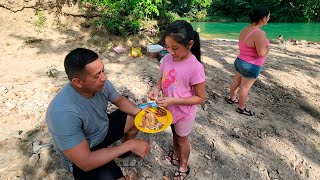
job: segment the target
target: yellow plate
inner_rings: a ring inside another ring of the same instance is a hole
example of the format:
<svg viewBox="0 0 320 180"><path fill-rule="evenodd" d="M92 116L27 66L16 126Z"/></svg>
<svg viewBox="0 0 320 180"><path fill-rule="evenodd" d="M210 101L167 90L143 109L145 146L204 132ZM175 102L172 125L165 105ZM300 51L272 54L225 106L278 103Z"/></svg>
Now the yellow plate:
<svg viewBox="0 0 320 180"><path fill-rule="evenodd" d="M154 130L146 128L143 128L138 125L142 122L142 117L145 113L145 110L140 111L136 116L134 120L134 123L137 128L141 131L147 133L157 133L162 131L166 129L171 125L173 118L172 119L172 114L167 109L163 108L166 111L167 115L165 116L160 117L156 116L157 120L161 123L164 124L162 128L158 130ZM153 112L155 112L157 108L148 108Z"/></svg>

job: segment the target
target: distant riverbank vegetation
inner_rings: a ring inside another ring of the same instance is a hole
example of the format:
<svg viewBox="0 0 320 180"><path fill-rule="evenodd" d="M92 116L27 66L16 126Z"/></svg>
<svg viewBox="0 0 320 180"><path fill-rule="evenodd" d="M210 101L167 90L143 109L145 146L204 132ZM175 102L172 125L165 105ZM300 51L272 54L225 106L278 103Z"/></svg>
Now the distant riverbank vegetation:
<svg viewBox="0 0 320 180"><path fill-rule="evenodd" d="M271 14L270 22L320 22L320 7L319 0L169 0L86 0L81 0L81 6L88 12L100 15L88 20L97 27L102 27L112 34L124 37L131 35L135 35L142 30L149 28L155 28L159 31L163 30L169 23L176 19L185 19L189 21L222 22L248 22L248 13L254 6L261 5L269 7ZM143 22L151 22L156 21L156 25L153 24L148 27L148 23Z"/></svg>

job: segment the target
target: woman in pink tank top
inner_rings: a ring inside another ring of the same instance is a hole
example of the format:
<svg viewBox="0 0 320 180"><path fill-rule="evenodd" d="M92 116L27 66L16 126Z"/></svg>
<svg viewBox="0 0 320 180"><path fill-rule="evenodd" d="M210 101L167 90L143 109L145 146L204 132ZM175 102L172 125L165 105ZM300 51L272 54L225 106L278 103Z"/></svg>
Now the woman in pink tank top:
<svg viewBox="0 0 320 180"><path fill-rule="evenodd" d="M226 99L227 103L232 104L237 103L239 104L236 112L250 116L254 115L254 112L246 108L246 104L249 91L256 80L261 70L262 65L266 59L266 56L269 52L270 48L269 44L269 40L267 39L266 34L261 28L263 26L269 21L270 17L270 12L268 8L263 6L261 7L256 7L249 15L251 20L251 24L243 29L240 33L239 38L239 54L234 63L234 66L236 70L234 79L230 87L230 97ZM238 99L236 98L238 93Z"/></svg>

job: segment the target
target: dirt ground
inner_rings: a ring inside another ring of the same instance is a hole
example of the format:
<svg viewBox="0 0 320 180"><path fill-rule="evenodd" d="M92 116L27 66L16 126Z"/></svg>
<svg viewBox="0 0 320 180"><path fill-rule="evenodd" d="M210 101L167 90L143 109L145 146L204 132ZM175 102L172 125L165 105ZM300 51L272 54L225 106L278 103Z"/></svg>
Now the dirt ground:
<svg viewBox="0 0 320 180"><path fill-rule="evenodd" d="M202 56L206 74L207 102L199 107L195 127L190 137L191 153L189 164L192 169L188 179L203 180L219 179L284 180L316 180L320 179L320 55L320 45L315 43L299 42L298 45L273 43L262 73L250 92L248 107L256 112L256 116L250 117L236 113L236 105L229 105L223 100L228 94L228 89L233 77L233 63L238 51L237 42L228 40L201 40ZM67 81L63 66L64 57L71 50L77 47L85 47L97 51L104 61L108 78L122 94L139 104L159 77L159 61L148 57L145 52L143 57L135 58L128 56L129 50L119 55L109 49L113 45L103 40L110 38L103 35L91 35L91 29L83 26L83 19L72 16L55 17L50 11L44 11L45 22L39 25L39 15L35 16L35 10L31 8L35 1L29 0L19 1L0 1L0 10L0 109L0 180L72 179L71 175L62 168L51 146L44 147L35 153L33 143L47 144L51 142L44 120L45 111L49 102ZM150 154L144 159L133 156L116 160L126 174L133 174L142 180L171 179L176 168L164 160L164 156L172 149L170 129L154 134L139 133L138 137L148 141L152 148ZM153 41L143 40L128 40L123 43L128 50L131 46L145 46ZM21 10L22 4L30 7ZM63 12L69 12L70 7Z"/></svg>

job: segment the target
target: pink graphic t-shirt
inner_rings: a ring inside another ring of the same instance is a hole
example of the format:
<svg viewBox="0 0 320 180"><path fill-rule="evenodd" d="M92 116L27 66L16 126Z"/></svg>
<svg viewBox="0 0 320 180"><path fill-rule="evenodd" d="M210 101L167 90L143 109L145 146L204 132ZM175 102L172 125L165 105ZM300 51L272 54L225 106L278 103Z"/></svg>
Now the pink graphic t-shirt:
<svg viewBox="0 0 320 180"><path fill-rule="evenodd" d="M173 61L173 56L169 54L164 57L164 60L160 66L160 70L162 74L162 80L161 85L163 96L168 97L178 97L180 98L193 96L195 94L194 90L191 85L193 85L201 83L205 81L205 77L204 68L202 64L198 61L194 55L191 56L187 59L181 62L177 62ZM196 113L196 105L171 105L166 108L172 113L173 117L173 124L174 124L181 119L187 116L192 115Z"/></svg>

